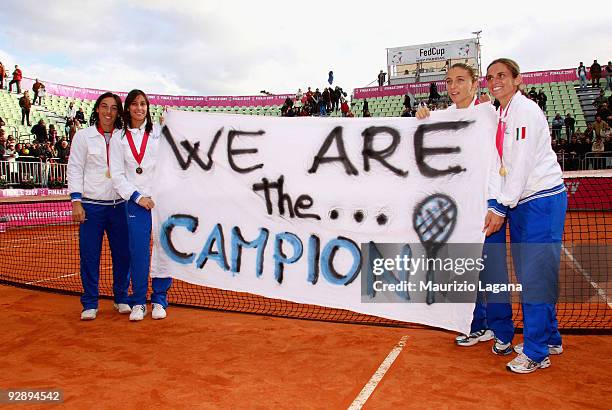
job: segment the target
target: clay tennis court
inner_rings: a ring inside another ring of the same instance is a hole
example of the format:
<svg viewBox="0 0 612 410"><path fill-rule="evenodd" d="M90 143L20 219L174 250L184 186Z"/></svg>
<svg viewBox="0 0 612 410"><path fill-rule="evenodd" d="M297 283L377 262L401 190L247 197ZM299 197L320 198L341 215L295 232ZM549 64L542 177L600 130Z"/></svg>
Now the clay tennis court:
<svg viewBox="0 0 612 410"><path fill-rule="evenodd" d="M612 367L612 304L610 300L610 259L605 247L590 248L586 254L576 247L581 243L609 244L612 239L608 212L577 211L568 213L561 263L560 286L559 320L564 336L564 354L552 357L552 367L527 376L506 372L505 365L511 358L492 355L490 341L471 348L456 347L453 342L454 333L336 310L287 302L175 282L168 299L173 303L167 320L135 323L113 311L111 299L101 299L99 317L93 322L80 322L78 246L78 230L74 224L21 227L0 232L1 281L22 287L0 286L3 321L0 388L60 388L66 405L75 408L166 406L171 407L250 408L254 407L315 408L438 408L475 406L604 408L612 392L608 378ZM112 294L108 247L104 246L100 290L105 297ZM515 320L520 320L520 311L515 303ZM577 334L575 329L586 329L587 334ZM520 333L513 342L521 342Z"/></svg>
<svg viewBox="0 0 612 410"><path fill-rule="evenodd" d="M3 331L0 335L2 349L0 383L2 387L62 388L66 406L71 408L146 407L194 408L348 408L354 401L401 339L405 337L405 345L366 401L364 408L449 408L478 406L518 408L607 408L612 389L609 380L612 363L612 337L605 335L564 335L564 354L552 358L552 367L529 375L514 375L504 369L508 358L493 355L487 342L471 348L459 348L452 343L455 334L446 331L321 322L179 307L171 307L168 320L132 323L112 310L111 302L102 299L98 319L87 323L78 320L80 305L78 297L0 286L0 302L3 313Z"/></svg>

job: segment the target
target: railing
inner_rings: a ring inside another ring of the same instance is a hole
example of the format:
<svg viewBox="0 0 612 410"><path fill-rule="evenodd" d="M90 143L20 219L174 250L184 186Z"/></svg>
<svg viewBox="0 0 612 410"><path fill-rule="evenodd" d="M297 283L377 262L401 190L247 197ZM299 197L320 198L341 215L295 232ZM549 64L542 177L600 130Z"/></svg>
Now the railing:
<svg viewBox="0 0 612 410"><path fill-rule="evenodd" d="M6 161L0 161L0 188L18 187L27 188L43 187L58 188L66 187L66 176L67 164L63 164L56 162L58 158L52 158L51 160L43 161L36 157L22 156L14 160Z"/></svg>
<svg viewBox="0 0 612 410"><path fill-rule="evenodd" d="M557 159L563 171L584 170L589 170L612 169L612 151L603 151L605 152L596 153L590 152L583 155L568 153L557 153Z"/></svg>

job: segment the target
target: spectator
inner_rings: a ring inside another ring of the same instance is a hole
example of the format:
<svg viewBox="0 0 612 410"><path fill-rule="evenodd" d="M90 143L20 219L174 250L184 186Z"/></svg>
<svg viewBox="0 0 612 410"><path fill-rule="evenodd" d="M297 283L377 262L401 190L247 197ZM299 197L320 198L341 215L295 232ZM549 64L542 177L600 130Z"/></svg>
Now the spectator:
<svg viewBox="0 0 612 410"><path fill-rule="evenodd" d="M16 164L16 160L19 156L15 142L8 142L5 151L4 156L4 160L8 161L9 180L17 181L18 177L18 165Z"/></svg>
<svg viewBox="0 0 612 410"><path fill-rule="evenodd" d="M39 100L40 105L42 105L42 97L44 94L45 85L42 83L37 79L36 78L34 85L33 83L32 89L34 93L33 102L33 104L36 104L37 100L38 98Z"/></svg>
<svg viewBox="0 0 612 410"><path fill-rule="evenodd" d="M68 142L64 139L62 138L60 145L57 151L57 156L59 160L58 162L63 164L67 164L70 153L70 148Z"/></svg>
<svg viewBox="0 0 612 410"><path fill-rule="evenodd" d="M592 145L591 151L594 155L589 162L588 168L597 169L602 168L602 161L601 157L605 149L605 144L603 139L601 136L597 136L594 141Z"/></svg>
<svg viewBox="0 0 612 410"><path fill-rule="evenodd" d="M595 136L596 140L599 137L603 137L605 133L610 129L608 125L605 121L604 122L600 116L596 116L596 120L593 124L593 129Z"/></svg>
<svg viewBox="0 0 612 410"><path fill-rule="evenodd" d="M605 142L604 148L606 152L612 152L612 133L608 132Z"/></svg>
<svg viewBox="0 0 612 410"><path fill-rule="evenodd" d="M440 94L438 93L437 86L435 82L431 82L430 85L429 95L428 104L438 103L437 102L440 98Z"/></svg>
<svg viewBox="0 0 612 410"><path fill-rule="evenodd" d="M610 89L612 92L612 61L609 61L605 69L606 77L606 86L604 90Z"/></svg>
<svg viewBox="0 0 612 410"><path fill-rule="evenodd" d="M40 119L37 124L32 127L31 132L31 133L35 135L35 140L37 143L44 144L48 139L47 131L45 121L42 119Z"/></svg>
<svg viewBox="0 0 612 410"><path fill-rule="evenodd" d="M580 149L580 145L576 136L577 135L573 135L567 147L566 155L565 170L578 170L579 159Z"/></svg>
<svg viewBox="0 0 612 410"><path fill-rule="evenodd" d="M591 141L593 140L595 135L594 136L593 123L591 122L589 122L583 134L585 138Z"/></svg>
<svg viewBox="0 0 612 410"><path fill-rule="evenodd" d="M21 94L21 89L20 85L22 78L22 72L18 67L18 65L15 65L15 69L12 74L13 78L9 83L9 94L12 90L12 85L16 83L17 93L17 94Z"/></svg>
<svg viewBox="0 0 612 410"><path fill-rule="evenodd" d="M295 96L295 101L294 106L298 108L301 108L302 106L303 93L301 89L302 88L299 88Z"/></svg>
<svg viewBox="0 0 612 410"><path fill-rule="evenodd" d="M527 97L537 103L538 101L538 94L535 87L532 87L530 91L528 93Z"/></svg>
<svg viewBox="0 0 612 410"><path fill-rule="evenodd" d="M30 149L30 156L37 158L41 157L42 151L41 147L42 148L40 144L35 142L36 143L31 144Z"/></svg>
<svg viewBox="0 0 612 410"><path fill-rule="evenodd" d="M603 102L598 109L596 113L596 116L600 116L602 119L608 123L608 125L612 124L612 112L609 108L607 102Z"/></svg>
<svg viewBox="0 0 612 410"><path fill-rule="evenodd" d="M369 109L369 104L367 100L368 99L364 99L362 115L364 117L366 117L366 113L370 114ZM367 115L370 116L372 115Z"/></svg>
<svg viewBox="0 0 612 410"><path fill-rule="evenodd" d="M560 148L556 139L554 138L552 138L551 141L551 146L553 150L556 154L559 154L560 150Z"/></svg>
<svg viewBox="0 0 612 410"><path fill-rule="evenodd" d="M383 86L385 82L386 75L387 74L382 71L384 70L380 70L379 74L378 75L378 84L379 86Z"/></svg>
<svg viewBox="0 0 612 410"><path fill-rule="evenodd" d="M7 145L7 141L5 136L5 132L4 130L0 128L0 161L4 161L5 159Z"/></svg>
<svg viewBox="0 0 612 410"><path fill-rule="evenodd" d="M539 92L537 95L537 102L543 112L546 112L546 109L547 97L542 88Z"/></svg>
<svg viewBox="0 0 612 410"><path fill-rule="evenodd" d="M40 151L40 158L42 161L46 161L50 160L55 157L55 153L53 149L52 144L48 141L41 146Z"/></svg>
<svg viewBox="0 0 612 410"><path fill-rule="evenodd" d="M53 145L56 143L57 139L57 131L55 128L54 124L50 124L49 126L48 133L48 141Z"/></svg>
<svg viewBox="0 0 612 410"><path fill-rule="evenodd" d="M85 124L85 116L82 107L79 107L79 108L75 115L75 119L79 121L80 124Z"/></svg>
<svg viewBox="0 0 612 410"><path fill-rule="evenodd" d="M3 90L4 88L4 79L6 75L6 70L2 63L0 61L0 90Z"/></svg>
<svg viewBox="0 0 612 410"><path fill-rule="evenodd" d="M595 84L597 84L597 87L600 87L600 82L602 71L601 65L596 61L598 60L594 60L594 61L590 68L591 80L592 87L595 87Z"/></svg>
<svg viewBox="0 0 612 410"><path fill-rule="evenodd" d="M363 117L367 118L371 117L371 114L369 110L366 110L365 112L364 110Z"/></svg>
<svg viewBox="0 0 612 410"><path fill-rule="evenodd" d="M405 107L401 115L401 117L411 117L411 109L407 107Z"/></svg>
<svg viewBox="0 0 612 410"><path fill-rule="evenodd" d="M322 93L322 99L323 103L321 109L321 116L327 115L327 113L331 111L331 100L330 89L326 88L325 87Z"/></svg>
<svg viewBox="0 0 612 410"><path fill-rule="evenodd" d="M574 134L575 128L575 120L571 115L570 113L567 113L565 118L564 123L566 130L566 137L568 141Z"/></svg>
<svg viewBox="0 0 612 410"><path fill-rule="evenodd" d="M24 96L19 99L19 106L21 107L22 113L22 125L25 125L25 121L27 118L27 126L31 126L30 122L30 118L29 118L31 106L32 104L30 100L28 91L26 90L23 95Z"/></svg>
<svg viewBox="0 0 612 410"><path fill-rule="evenodd" d="M403 105L405 109L410 109L412 108L411 99L409 95L410 94L405 94L404 99Z"/></svg>
<svg viewBox="0 0 612 410"><path fill-rule="evenodd" d="M584 62L580 62L580 64L576 71L577 76L579 77L580 83L580 89L584 91L587 87L587 75L586 68L583 63Z"/></svg>
<svg viewBox="0 0 612 410"><path fill-rule="evenodd" d="M75 119L72 123L72 124L69 130L68 137L68 141L71 142L74 136L80 127L80 123L79 121Z"/></svg>
<svg viewBox="0 0 612 410"><path fill-rule="evenodd" d="M558 112L552 121L552 135L555 140L557 140L561 138L561 131L564 125L564 121L559 113Z"/></svg>
<svg viewBox="0 0 612 410"><path fill-rule="evenodd" d="M316 88L313 97L312 102L313 100L313 106L312 111L315 115L319 115L320 111L321 93L318 88Z"/></svg>
<svg viewBox="0 0 612 410"><path fill-rule="evenodd" d="M599 96L595 98L593 102L593 106L597 109L599 109L604 102L607 102L607 100L605 96L605 92L604 90L600 90Z"/></svg>
<svg viewBox="0 0 612 410"><path fill-rule="evenodd" d="M67 121L74 120L76 116L76 109L73 102L70 102L66 112L66 116L65 116Z"/></svg>
<svg viewBox="0 0 612 410"><path fill-rule="evenodd" d="M341 112L343 117L347 117L350 110L348 103L346 100L347 99L342 98L342 101L340 106Z"/></svg>
<svg viewBox="0 0 612 410"><path fill-rule="evenodd" d="M281 116L295 116L293 115L289 115L289 114L291 110L291 114L293 114L293 101L291 98L287 97L282 107L281 108Z"/></svg>
<svg viewBox="0 0 612 410"><path fill-rule="evenodd" d="M6 125L3 119L0 117L0 127L4 127Z"/></svg>

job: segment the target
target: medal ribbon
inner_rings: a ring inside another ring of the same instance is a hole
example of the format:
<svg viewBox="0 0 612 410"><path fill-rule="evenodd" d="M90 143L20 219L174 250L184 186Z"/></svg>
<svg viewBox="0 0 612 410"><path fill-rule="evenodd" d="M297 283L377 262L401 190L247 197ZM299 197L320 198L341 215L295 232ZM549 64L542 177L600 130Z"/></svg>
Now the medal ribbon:
<svg viewBox="0 0 612 410"><path fill-rule="evenodd" d="M106 154L107 168L108 170L110 166L109 163L109 149L110 137L107 143L104 131L103 130L99 124L98 123L97 129L98 131L104 139L106 148ZM110 133L112 138L112 130Z"/></svg>
<svg viewBox="0 0 612 410"><path fill-rule="evenodd" d="M140 152L137 152L132 135L130 130L126 130L126 136L132 153L134 158L140 167L143 158L146 150L149 133L145 131L141 144L140 148Z"/></svg>
<svg viewBox="0 0 612 410"><path fill-rule="evenodd" d="M496 135L496 146L500 159L503 168L503 146L504 138L506 127L506 122L507 122L506 118L508 114L511 102L514 97L512 97L507 106L505 110L500 106L499 111L499 117Z"/></svg>

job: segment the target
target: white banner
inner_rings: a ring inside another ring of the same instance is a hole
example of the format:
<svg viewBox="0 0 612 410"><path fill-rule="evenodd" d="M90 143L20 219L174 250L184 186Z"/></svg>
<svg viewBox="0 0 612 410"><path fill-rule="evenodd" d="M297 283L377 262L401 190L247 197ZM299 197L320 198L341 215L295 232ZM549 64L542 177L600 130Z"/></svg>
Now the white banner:
<svg viewBox="0 0 612 410"><path fill-rule="evenodd" d="M468 59L477 57L477 46L476 39L467 39L437 43L433 43L411 46L391 48L387 49L388 60L387 65L392 66L410 64L414 64L419 62L442 61L453 59Z"/></svg>
<svg viewBox="0 0 612 410"><path fill-rule="evenodd" d="M283 118L170 111L166 116L164 133L158 154L153 218L154 242L152 276L171 276L187 282L296 302L344 309L391 319L424 324L468 333L474 304L427 303L368 303L362 299L360 269L362 258L359 245L370 241L392 243L424 243L424 232L414 230L428 200L444 201L452 211L444 240L450 243L483 243L482 229L486 210L486 187L496 125L495 118L484 104L473 109L433 113L428 121L419 121L413 118Z"/></svg>

